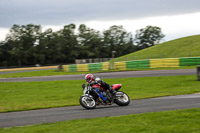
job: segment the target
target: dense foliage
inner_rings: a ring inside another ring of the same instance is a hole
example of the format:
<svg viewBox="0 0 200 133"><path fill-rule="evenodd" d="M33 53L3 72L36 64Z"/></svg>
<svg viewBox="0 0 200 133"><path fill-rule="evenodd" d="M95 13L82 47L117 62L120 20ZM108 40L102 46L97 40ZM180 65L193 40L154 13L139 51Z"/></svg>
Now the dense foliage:
<svg viewBox="0 0 200 133"><path fill-rule="evenodd" d="M134 40L131 33L129 33L121 26L111 26L108 30L104 30L103 33L90 28L83 24L78 27L74 24L70 24L65 26L60 30L55 32L50 28L44 31L43 32L40 25L27 24L29 25L14 25L11 29L4 42L0 42L0 67L17 66L25 66L37 64L47 65L52 64L61 64L74 63L75 59L96 58L111 58L114 50L115 57L117 57L136 51L140 49L140 45L134 45Z"/></svg>
<svg viewBox="0 0 200 133"><path fill-rule="evenodd" d="M139 30L137 30L137 33L135 37L135 41L141 49L147 48L148 47L153 46L159 43L161 39L166 35L162 34L161 30L162 29L156 26L148 26Z"/></svg>

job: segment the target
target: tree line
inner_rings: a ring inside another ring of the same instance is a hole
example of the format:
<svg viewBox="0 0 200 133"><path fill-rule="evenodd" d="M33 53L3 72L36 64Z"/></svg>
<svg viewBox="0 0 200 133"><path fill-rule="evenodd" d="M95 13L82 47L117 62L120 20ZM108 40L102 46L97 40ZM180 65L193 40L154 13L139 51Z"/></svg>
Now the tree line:
<svg viewBox="0 0 200 133"><path fill-rule="evenodd" d="M65 64L74 63L75 59L98 58L110 58L112 55L112 51L115 51L115 57L117 57L149 47L154 45L158 43L164 36L162 33L161 28L154 26L148 26L139 30L138 29L134 39L132 33L126 31L123 26L119 26L113 25L108 29L101 32L86 26L85 24L82 24L77 27L73 24L66 25L58 31L52 32L54 31L50 28L44 31L43 32L40 25L29 24L27 25L18 25L14 24L7 35L5 40L0 42L0 67L19 66L27 66L37 64L47 65L56 64Z"/></svg>

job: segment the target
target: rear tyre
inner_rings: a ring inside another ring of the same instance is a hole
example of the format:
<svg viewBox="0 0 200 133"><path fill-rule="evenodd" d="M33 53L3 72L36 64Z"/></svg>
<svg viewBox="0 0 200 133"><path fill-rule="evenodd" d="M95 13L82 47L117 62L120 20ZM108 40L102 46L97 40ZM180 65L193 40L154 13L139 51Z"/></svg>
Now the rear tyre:
<svg viewBox="0 0 200 133"><path fill-rule="evenodd" d="M125 93L120 91L116 93L116 96L115 103L120 106L127 106L130 102L129 96ZM118 95L119 94L121 95Z"/></svg>
<svg viewBox="0 0 200 133"><path fill-rule="evenodd" d="M95 109L96 107L96 103L94 99L87 96L81 96L79 100L80 103L82 107L86 108L87 109Z"/></svg>

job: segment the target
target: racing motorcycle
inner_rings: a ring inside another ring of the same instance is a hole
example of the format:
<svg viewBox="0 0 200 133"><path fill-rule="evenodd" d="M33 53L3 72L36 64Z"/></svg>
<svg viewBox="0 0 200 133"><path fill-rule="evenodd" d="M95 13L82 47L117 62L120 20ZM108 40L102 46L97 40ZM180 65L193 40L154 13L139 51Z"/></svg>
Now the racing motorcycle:
<svg viewBox="0 0 200 133"><path fill-rule="evenodd" d="M101 88L101 86L97 84L92 86L92 87L88 85L83 84L82 86L83 90L83 94L80 98L79 101L82 107L86 108L87 109L94 109L99 105L113 105L111 104L115 103L120 106L125 106L129 104L130 102L129 96L125 93L118 90L121 88L122 84L115 84L110 87L116 91L116 93L114 94L110 94L112 93L108 90L104 90L106 89Z"/></svg>

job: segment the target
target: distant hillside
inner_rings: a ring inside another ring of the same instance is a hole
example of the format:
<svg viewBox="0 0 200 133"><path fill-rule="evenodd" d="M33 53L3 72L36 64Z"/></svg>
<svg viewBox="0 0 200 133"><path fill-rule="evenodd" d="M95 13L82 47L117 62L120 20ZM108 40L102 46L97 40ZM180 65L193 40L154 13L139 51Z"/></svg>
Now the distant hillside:
<svg viewBox="0 0 200 133"><path fill-rule="evenodd" d="M164 43L158 44L149 48L144 49L127 55L114 59L114 61L118 61L133 60L152 59L163 58L167 58L186 57L193 57L200 56L200 35L194 35L196 36L191 36L178 39L170 41Z"/></svg>

